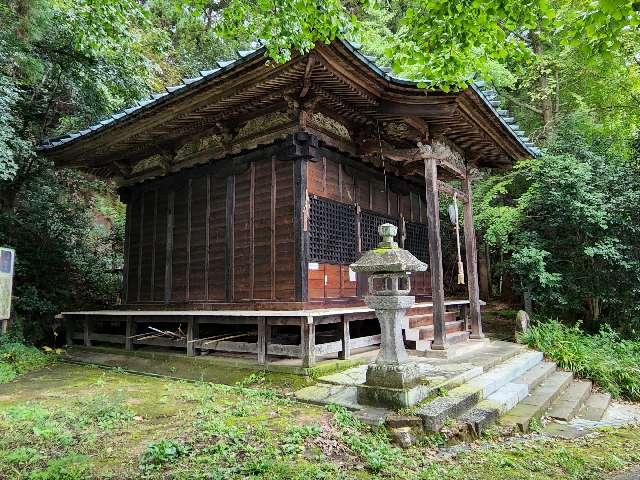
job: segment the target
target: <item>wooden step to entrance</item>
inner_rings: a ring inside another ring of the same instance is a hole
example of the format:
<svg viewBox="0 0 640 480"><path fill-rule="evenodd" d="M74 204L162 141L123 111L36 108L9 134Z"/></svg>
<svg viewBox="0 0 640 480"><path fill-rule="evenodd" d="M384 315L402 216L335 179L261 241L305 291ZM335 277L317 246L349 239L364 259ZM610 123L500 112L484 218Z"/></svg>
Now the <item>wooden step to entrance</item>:
<svg viewBox="0 0 640 480"><path fill-rule="evenodd" d="M418 352L432 352L431 347L433 340L433 335L425 339L414 341L409 341L405 342L409 349L415 350ZM453 331L455 332L447 333L446 340L448 346L453 346L469 341L470 332L466 331Z"/></svg>
<svg viewBox="0 0 640 480"><path fill-rule="evenodd" d="M427 314L421 314L405 316L403 319L402 329L410 329L433 325L433 316L432 312ZM445 312L444 316L445 322L455 321L457 317L457 312Z"/></svg>
<svg viewBox="0 0 640 480"><path fill-rule="evenodd" d="M431 314L433 310L433 309L432 305L417 305L419 306L414 306L407 310L406 314L407 316Z"/></svg>
<svg viewBox="0 0 640 480"><path fill-rule="evenodd" d="M432 324L427 326L409 329L405 329L405 339L413 341L433 339L433 335L434 327ZM460 321L450 321L445 324L445 327L447 334L462 331L464 328L464 322Z"/></svg>

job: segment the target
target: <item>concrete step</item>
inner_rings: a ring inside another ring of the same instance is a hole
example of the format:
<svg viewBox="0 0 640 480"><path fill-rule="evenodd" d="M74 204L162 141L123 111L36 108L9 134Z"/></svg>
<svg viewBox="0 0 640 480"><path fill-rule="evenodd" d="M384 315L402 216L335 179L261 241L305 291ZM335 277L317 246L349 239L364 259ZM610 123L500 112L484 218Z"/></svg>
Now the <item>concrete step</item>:
<svg viewBox="0 0 640 480"><path fill-rule="evenodd" d="M499 416L504 414L514 408L517 404L528 396L529 392L538 386L556 370L556 363L546 362L542 362L536 365L520 376L498 389L475 407L460 417L459 420L467 424L469 430L477 435L479 435L483 429L495 423Z"/></svg>
<svg viewBox="0 0 640 480"><path fill-rule="evenodd" d="M599 393L592 393L585 403L577 416L582 419L593 421L598 421L602 420L603 416L611 401L611 395L607 393Z"/></svg>
<svg viewBox="0 0 640 480"><path fill-rule="evenodd" d="M592 381L573 381L560 396L558 396L552 404L547 415L552 418L564 421L569 421L573 419L591 394L592 385Z"/></svg>
<svg viewBox="0 0 640 480"><path fill-rule="evenodd" d="M425 340L433 339L434 326L431 325L421 327L405 329L405 339L410 341ZM445 324L446 332L451 333L461 331L464 327L464 321L450 321Z"/></svg>
<svg viewBox="0 0 640 480"><path fill-rule="evenodd" d="M406 315L403 320L402 329L410 329L428 326L433 326L433 313L427 313L425 314L414 314ZM445 312L444 316L445 318L445 322L455 321L457 317L457 312Z"/></svg>
<svg viewBox="0 0 640 480"><path fill-rule="evenodd" d="M525 433L529 431L529 427L532 420L539 420L545 413L554 400L564 392L573 379L573 375L571 372L555 371L536 388L532 392L505 415L499 419L499 423L506 426L513 426Z"/></svg>
<svg viewBox="0 0 640 480"><path fill-rule="evenodd" d="M422 418L425 431L439 431L443 426L447 418L458 417L473 407L479 402L520 376L541 362L543 357L541 352L529 351L524 351L467 382L459 387L453 389L445 396L437 398L418 409L416 414Z"/></svg>

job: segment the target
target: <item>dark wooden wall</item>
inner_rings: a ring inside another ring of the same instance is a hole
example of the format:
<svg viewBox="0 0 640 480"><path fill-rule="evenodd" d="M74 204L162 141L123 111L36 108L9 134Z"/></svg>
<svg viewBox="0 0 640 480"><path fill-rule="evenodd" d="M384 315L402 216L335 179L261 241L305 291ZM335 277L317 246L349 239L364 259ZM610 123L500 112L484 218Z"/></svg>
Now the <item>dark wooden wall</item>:
<svg viewBox="0 0 640 480"><path fill-rule="evenodd" d="M363 167L355 167L350 159L341 160L337 155L335 159L323 157L308 163L307 177L309 195L313 195L342 203L356 205L359 212L384 216L398 227L402 235L402 221L426 225L426 205L419 189L403 180L393 177L384 178L380 173ZM363 293L364 284L358 290L357 283L349 272L348 263L336 264L322 263L310 258L311 263L308 274L309 300L318 300L353 297ZM430 276L425 271L412 275L412 293L416 295L431 295ZM361 244L363 250L373 245L365 245L361 233L358 240ZM425 235L424 240L425 251L427 239Z"/></svg>
<svg viewBox="0 0 640 480"><path fill-rule="evenodd" d="M129 188L124 198L127 204L124 299L125 304L165 303L178 304L187 303L265 301L291 302L295 300L294 267L294 161L279 159L265 152L263 158L254 159L227 175L222 173L234 160L216 162L215 166L200 167Z"/></svg>

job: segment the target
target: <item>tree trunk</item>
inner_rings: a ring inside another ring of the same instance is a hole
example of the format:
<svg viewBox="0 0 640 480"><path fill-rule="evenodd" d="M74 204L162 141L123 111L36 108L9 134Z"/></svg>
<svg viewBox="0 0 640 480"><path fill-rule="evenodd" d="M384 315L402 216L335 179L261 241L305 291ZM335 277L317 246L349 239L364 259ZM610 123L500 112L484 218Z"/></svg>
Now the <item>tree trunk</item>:
<svg viewBox="0 0 640 480"><path fill-rule="evenodd" d="M542 100L540 107L543 124L545 130L549 128L553 122L554 118L554 108L552 96L549 90L549 78L544 59L544 47L539 37L536 33L532 33L531 36L532 48L537 58L540 65L540 69L538 83Z"/></svg>
<svg viewBox="0 0 640 480"><path fill-rule="evenodd" d="M489 263L488 248L486 244L483 244L478 250L478 270L480 294L482 299L487 300L491 298L491 285L489 269Z"/></svg>

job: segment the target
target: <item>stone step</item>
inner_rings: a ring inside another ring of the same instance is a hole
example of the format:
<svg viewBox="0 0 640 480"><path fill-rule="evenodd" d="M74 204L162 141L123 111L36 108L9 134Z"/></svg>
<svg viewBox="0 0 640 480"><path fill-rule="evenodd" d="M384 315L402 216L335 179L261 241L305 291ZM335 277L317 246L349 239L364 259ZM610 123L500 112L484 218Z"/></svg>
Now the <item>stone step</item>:
<svg viewBox="0 0 640 480"><path fill-rule="evenodd" d="M591 394L584 404L578 415L579 418L592 421L601 421L611 401L611 394L598 392Z"/></svg>
<svg viewBox="0 0 640 480"><path fill-rule="evenodd" d="M456 358L456 362L467 362L481 367L486 371L498 365L523 352L528 351L526 347L515 343L494 340L489 345L485 345L481 350L473 351L467 354L464 353Z"/></svg>
<svg viewBox="0 0 640 480"><path fill-rule="evenodd" d="M592 381L573 381L564 392L554 400L546 416L563 421L569 421L573 419L588 398L591 394L592 385Z"/></svg>
<svg viewBox="0 0 640 480"><path fill-rule="evenodd" d="M558 396L562 394L573 379L573 375L571 372L559 371L555 371L526 397L504 416L500 418L499 423L506 426L516 427L524 433L528 432L530 425L533 420L539 420L545 413L551 404Z"/></svg>
<svg viewBox="0 0 640 480"><path fill-rule="evenodd" d="M434 326L432 325L422 327L405 329L404 333L405 335L405 339L413 341L422 340L426 340L433 339ZM464 327L464 321L450 321L445 324L446 332L451 333L461 331Z"/></svg>
<svg viewBox="0 0 640 480"><path fill-rule="evenodd" d="M402 327L404 329L416 328L420 327L431 326L433 325L433 313L427 313L425 314L412 314L408 315L403 318ZM445 322L455 321L457 317L457 312L445 312L444 316L445 318Z"/></svg>
<svg viewBox="0 0 640 480"><path fill-rule="evenodd" d="M482 401L475 407L461 416L459 420L467 424L469 430L477 435L479 435L483 429L495 423L499 416L504 414L514 408L517 404L528 396L529 392L538 386L556 370L556 363L546 362L542 362L530 369L526 372L497 390Z"/></svg>
<svg viewBox="0 0 640 480"><path fill-rule="evenodd" d="M458 417L484 399L505 385L511 382L542 361L542 353L527 350L513 357L465 383L459 387L453 389L445 396L437 398L418 409L416 414L422 418L425 431L439 431L443 426L447 418Z"/></svg>

